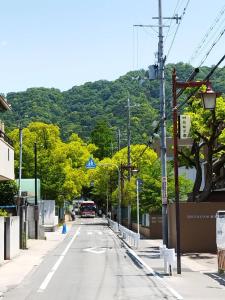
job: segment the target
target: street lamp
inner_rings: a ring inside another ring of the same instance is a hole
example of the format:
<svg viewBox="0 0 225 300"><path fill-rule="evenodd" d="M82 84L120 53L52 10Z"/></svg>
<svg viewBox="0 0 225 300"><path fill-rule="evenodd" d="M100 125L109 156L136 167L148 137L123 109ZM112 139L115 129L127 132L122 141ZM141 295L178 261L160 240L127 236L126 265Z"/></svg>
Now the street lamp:
<svg viewBox="0 0 225 300"><path fill-rule="evenodd" d="M209 84L206 91L207 92L201 93L203 105L205 109L214 110L216 106L216 101L217 93L213 91L210 84Z"/></svg>
<svg viewBox="0 0 225 300"><path fill-rule="evenodd" d="M179 194L179 188L178 165L178 118L177 114L178 110L177 101L177 95L176 93L177 89L181 89L185 90L187 88L200 87L204 85L208 86L206 92L202 93L201 94L205 110L206 108L211 110L215 109L216 103L216 98L217 94L211 89L210 81L196 81L180 82L176 80L176 71L174 68L173 72L172 77L173 101L173 136L174 158L174 178L175 194L176 216L176 240L177 262L177 273L181 275L181 262L180 239L180 217Z"/></svg>

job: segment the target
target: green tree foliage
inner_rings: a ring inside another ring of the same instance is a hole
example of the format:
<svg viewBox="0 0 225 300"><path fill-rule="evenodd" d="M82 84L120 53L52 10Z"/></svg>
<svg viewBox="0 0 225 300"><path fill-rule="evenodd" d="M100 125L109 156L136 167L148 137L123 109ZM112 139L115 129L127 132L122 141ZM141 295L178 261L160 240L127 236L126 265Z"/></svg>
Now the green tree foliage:
<svg viewBox="0 0 225 300"><path fill-rule="evenodd" d="M109 204L118 205L119 194L118 185L118 176L122 177L122 205L126 207L129 203L135 207L136 205L136 177L140 178L143 182L140 197L140 205L142 212L159 212L161 209L161 165L156 153L152 149L148 148L144 145L131 145L131 159L132 163L139 171L137 175L131 177L130 183L127 179L127 170L121 171L121 164L124 165L127 163L127 147L119 151L111 158L106 158L100 161L96 169L97 170L91 170L89 174L90 181L94 181L94 186L92 192L95 195L96 199L100 199L103 204L108 196ZM181 175L179 178L180 184L180 196L182 200L192 189L192 182ZM168 198L172 201L174 198L174 179L172 166L168 163Z"/></svg>
<svg viewBox="0 0 225 300"><path fill-rule="evenodd" d="M56 199L59 203L63 200L70 200L81 194L82 186L87 183L87 176L85 167L85 163L91 154L96 148L94 145L87 145L79 138L77 134L72 134L68 142L63 142L60 137L60 132L57 126L39 122L29 123L29 126L23 129L23 168L22 170L23 178L34 178L34 143L37 142L37 168L38 176L41 181L41 191L43 199ZM13 139L15 147L15 160L16 174L18 174L19 144L19 134L17 128L10 133L10 137Z"/></svg>
<svg viewBox="0 0 225 300"><path fill-rule="evenodd" d="M15 205L14 196L18 194L18 187L15 181L14 180L10 180L8 181L0 182L0 205Z"/></svg>
<svg viewBox="0 0 225 300"><path fill-rule="evenodd" d="M7 94L7 98L12 107L12 112L6 112L3 117L6 124L6 128L13 129L21 122L26 126L31 122L36 121L51 123L58 125L61 131L61 135L64 140L69 138L73 132L76 132L80 137L86 141L90 140L90 134L94 129L98 121L104 119L108 121L112 127L120 128L122 134L126 131L127 115L127 109L126 107L128 95L132 103L141 105L132 110L131 117L132 143L146 143L152 131L151 123L158 117L159 111L159 82L145 80L142 84L138 78L144 78L146 74L144 70L130 72L114 81L101 80L94 82L88 82L80 86L74 86L70 90L63 92L57 89L39 88L30 88L23 92L11 93ZM166 84L167 112L171 111L170 101L171 97L171 76L173 68L176 67L179 80L186 80L194 68L190 65L182 63L177 64L168 64L166 67ZM224 85L225 72L223 68L216 71L212 79L214 89L225 94L225 83ZM208 67L202 67L199 74L196 79L203 79L209 72L212 69ZM113 136L113 142L116 146L116 135ZM124 147L125 145L124 140L122 142Z"/></svg>
<svg viewBox="0 0 225 300"><path fill-rule="evenodd" d="M105 157L110 157L112 154L112 143L113 135L112 130L108 124L105 120L100 120L102 121L98 121L95 127L91 133L91 142L97 146L98 147L95 152L95 156L101 160L102 159Z"/></svg>
<svg viewBox="0 0 225 300"><path fill-rule="evenodd" d="M225 99L222 97L217 98L216 109L214 110L205 110L202 105L201 100L193 97L192 102L193 103L186 108L186 113L191 116L191 134L193 138L193 144L192 149L185 149L180 152L184 164L196 168L197 175L191 196L189 200L192 201L205 201L213 189L224 185L224 179L220 175L225 162L225 121ZM205 185L202 193L200 189L203 177L201 164L203 161L205 165Z"/></svg>

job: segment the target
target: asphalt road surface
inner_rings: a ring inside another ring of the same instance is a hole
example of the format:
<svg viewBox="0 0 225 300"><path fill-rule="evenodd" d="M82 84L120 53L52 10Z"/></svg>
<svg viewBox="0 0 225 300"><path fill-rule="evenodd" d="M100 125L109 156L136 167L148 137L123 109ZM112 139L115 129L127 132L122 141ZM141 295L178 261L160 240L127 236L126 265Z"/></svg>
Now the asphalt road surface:
<svg viewBox="0 0 225 300"><path fill-rule="evenodd" d="M19 300L26 299L55 300L59 299L94 300L131 300L136 299L140 300L153 299L176 299L176 297L151 274L148 274L129 253L121 241L107 226L105 221L99 218L94 219L78 219L71 229L68 235L58 247L48 254L42 263L30 273L18 287L13 289L4 295L4 299L13 299Z"/></svg>

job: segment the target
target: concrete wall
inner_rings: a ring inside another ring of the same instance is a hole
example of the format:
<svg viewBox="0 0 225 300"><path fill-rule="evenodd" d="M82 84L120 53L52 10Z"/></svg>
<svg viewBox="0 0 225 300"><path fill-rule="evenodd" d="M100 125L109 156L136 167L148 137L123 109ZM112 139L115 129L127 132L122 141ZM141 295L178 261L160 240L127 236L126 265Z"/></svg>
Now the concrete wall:
<svg viewBox="0 0 225 300"><path fill-rule="evenodd" d="M55 200L42 200L40 204L40 211L41 217L40 215L41 220L40 220L42 225L52 225L52 226L56 225L55 222L56 221L55 216Z"/></svg>
<svg viewBox="0 0 225 300"><path fill-rule="evenodd" d="M212 252L216 253L217 249L216 244L216 212L219 210L225 210L225 203L223 202L220 203L216 202L205 202L201 203L180 203L180 222L181 244L181 252ZM168 212L169 248L176 248L176 222L175 203L168 205Z"/></svg>
<svg viewBox="0 0 225 300"><path fill-rule="evenodd" d="M14 173L14 150L9 144L5 142L3 138L0 137L0 180L7 180L11 179L13 180L15 178Z"/></svg>
<svg viewBox="0 0 225 300"><path fill-rule="evenodd" d="M4 258L4 217L0 217L0 265L3 262Z"/></svg>
<svg viewBox="0 0 225 300"><path fill-rule="evenodd" d="M30 204L27 208L27 214L28 232L28 238L33 239L35 239L35 206L31 205ZM45 236L44 227L40 225L40 221L38 221L38 239L45 239Z"/></svg>
<svg viewBox="0 0 225 300"><path fill-rule="evenodd" d="M5 259L7 259L7 260L12 258L19 254L19 216L14 216L12 217L6 217L6 248Z"/></svg>

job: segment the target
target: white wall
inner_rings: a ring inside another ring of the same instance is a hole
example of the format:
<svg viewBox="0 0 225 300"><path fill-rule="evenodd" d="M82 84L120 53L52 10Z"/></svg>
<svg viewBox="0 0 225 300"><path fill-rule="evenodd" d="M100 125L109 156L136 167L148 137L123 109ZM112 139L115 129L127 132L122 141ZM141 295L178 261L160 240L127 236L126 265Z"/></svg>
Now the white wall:
<svg viewBox="0 0 225 300"><path fill-rule="evenodd" d="M7 217L6 220L6 259L10 259L14 257L19 254L19 216L15 216L11 217Z"/></svg>
<svg viewBox="0 0 225 300"><path fill-rule="evenodd" d="M40 204L40 223L43 225L56 225L55 222L56 222L55 215L55 200L42 200Z"/></svg>
<svg viewBox="0 0 225 300"><path fill-rule="evenodd" d="M4 217L0 217L0 265L3 262L4 258Z"/></svg>
<svg viewBox="0 0 225 300"><path fill-rule="evenodd" d="M3 140L4 139L0 137L0 181L3 180L13 179L15 178L14 173L14 149Z"/></svg>

